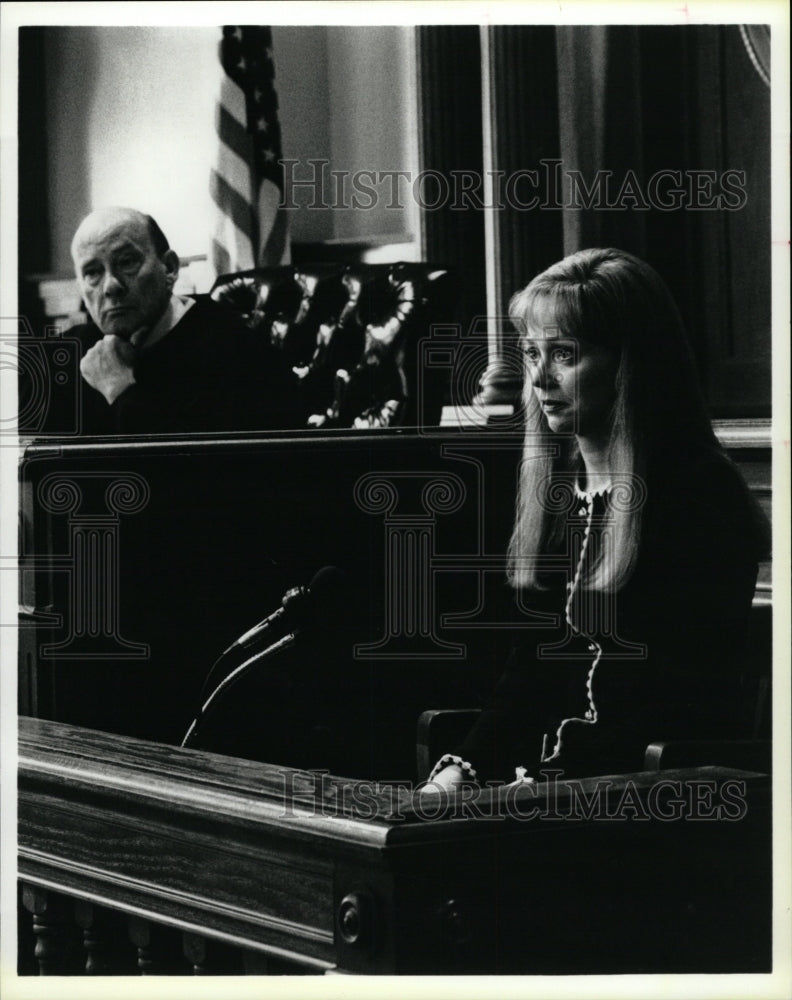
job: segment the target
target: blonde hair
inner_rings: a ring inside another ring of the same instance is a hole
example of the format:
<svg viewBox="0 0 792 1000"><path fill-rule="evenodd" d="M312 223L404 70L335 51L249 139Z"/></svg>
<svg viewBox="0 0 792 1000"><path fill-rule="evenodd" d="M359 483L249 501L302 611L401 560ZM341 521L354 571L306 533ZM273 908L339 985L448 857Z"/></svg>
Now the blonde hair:
<svg viewBox="0 0 792 1000"><path fill-rule="evenodd" d="M700 450L720 450L703 403L691 351L677 307L665 283L650 266L628 253L615 249L588 249L572 254L540 274L512 298L508 311L522 340L528 331L557 328L559 335L616 348L620 352L610 424L609 464L613 479L608 530L604 533L600 556L579 583L586 589L616 591L627 581L635 566L641 541L642 511L647 479L665 458L675 462ZM583 468L575 438L552 434L527 377L524 385L525 438L513 530L508 550L508 580L514 587L544 588L543 558L558 548L565 535L572 485Z"/></svg>

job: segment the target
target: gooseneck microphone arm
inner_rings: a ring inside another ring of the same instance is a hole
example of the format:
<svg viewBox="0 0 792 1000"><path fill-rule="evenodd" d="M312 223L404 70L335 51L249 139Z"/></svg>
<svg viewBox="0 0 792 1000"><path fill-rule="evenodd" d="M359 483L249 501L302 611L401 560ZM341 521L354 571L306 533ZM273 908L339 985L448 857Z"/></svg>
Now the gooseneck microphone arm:
<svg viewBox="0 0 792 1000"><path fill-rule="evenodd" d="M193 720L179 746L184 747L192 745L197 737L199 725L205 720L223 695L255 665L263 659L275 655L293 644L298 633L294 631L284 636L263 650L250 657L238 666L217 685L203 704Z"/></svg>
<svg viewBox="0 0 792 1000"><path fill-rule="evenodd" d="M343 593L344 574L337 567L325 566L317 572L307 587L295 587L286 592L278 609L243 634L222 652L212 665L202 687L195 716L180 746L194 744L199 726L226 692L257 663L291 646L303 629L321 627L335 620ZM284 636L249 658L234 669L221 681L216 682L220 667L231 654L253 644L269 634L276 626L288 630Z"/></svg>
<svg viewBox="0 0 792 1000"><path fill-rule="evenodd" d="M282 598L280 607L240 636L221 653L212 665L203 683L199 697L202 702L214 682L221 666L230 656L255 643L275 629L295 630L309 624L326 605L335 606L344 574L335 566L326 566L318 571L307 586L297 586L287 591Z"/></svg>

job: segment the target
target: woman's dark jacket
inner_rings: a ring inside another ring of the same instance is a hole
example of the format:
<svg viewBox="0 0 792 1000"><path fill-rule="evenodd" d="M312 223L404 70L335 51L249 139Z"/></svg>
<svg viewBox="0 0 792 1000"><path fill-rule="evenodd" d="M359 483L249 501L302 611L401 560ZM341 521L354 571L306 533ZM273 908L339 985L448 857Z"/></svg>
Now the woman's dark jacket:
<svg viewBox="0 0 792 1000"><path fill-rule="evenodd" d="M757 510L736 468L721 453L711 453L659 472L648 481L638 562L630 578L614 596L575 591L571 616L586 635L577 635L565 622L566 591L575 569L557 573L548 590L518 596L517 639L493 696L457 753L475 769L478 781L514 780L517 765L538 778L540 769L562 769L567 777L640 770L648 743L675 738L698 739L743 735L751 715L746 690L748 623L757 572L759 523ZM588 503L576 497L568 516L571 552L567 565L574 563L589 515ZM592 497L592 546L600 523L607 523L607 501L603 495ZM591 700L586 685L598 649L603 650L591 677Z"/></svg>

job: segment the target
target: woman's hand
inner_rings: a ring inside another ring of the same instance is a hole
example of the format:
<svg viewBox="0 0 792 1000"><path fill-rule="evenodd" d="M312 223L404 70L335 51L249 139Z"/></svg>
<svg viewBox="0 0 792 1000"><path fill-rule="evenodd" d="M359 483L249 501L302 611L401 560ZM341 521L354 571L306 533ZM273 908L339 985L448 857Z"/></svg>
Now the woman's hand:
<svg viewBox="0 0 792 1000"><path fill-rule="evenodd" d="M444 793L451 793L455 788L464 783L465 779L464 773L458 765L454 764L450 764L440 771L432 780L421 788L420 793L422 797L436 796Z"/></svg>

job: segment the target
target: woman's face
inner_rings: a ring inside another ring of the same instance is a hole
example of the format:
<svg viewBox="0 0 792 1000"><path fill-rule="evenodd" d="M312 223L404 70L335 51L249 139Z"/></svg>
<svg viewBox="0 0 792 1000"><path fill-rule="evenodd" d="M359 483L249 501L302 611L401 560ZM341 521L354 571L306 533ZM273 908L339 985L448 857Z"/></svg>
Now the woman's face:
<svg viewBox="0 0 792 1000"><path fill-rule="evenodd" d="M529 329L525 349L528 380L552 431L558 433L573 433L579 437L588 438L601 436L609 432L609 419L615 396L615 382L619 361L619 353L617 349L562 335L557 329L550 328L546 331Z"/></svg>

